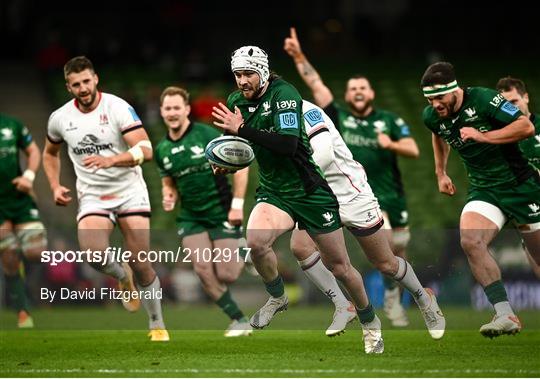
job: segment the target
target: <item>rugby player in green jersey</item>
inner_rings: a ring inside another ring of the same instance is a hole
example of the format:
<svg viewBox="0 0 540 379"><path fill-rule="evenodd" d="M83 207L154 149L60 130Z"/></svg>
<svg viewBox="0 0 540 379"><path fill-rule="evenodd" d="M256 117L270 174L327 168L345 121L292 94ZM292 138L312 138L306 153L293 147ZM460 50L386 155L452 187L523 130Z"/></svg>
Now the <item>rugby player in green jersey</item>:
<svg viewBox="0 0 540 379"><path fill-rule="evenodd" d="M488 245L508 220L513 220L534 260L540 264L540 175L528 164L517 143L534 135L534 127L530 120L515 106L494 90L480 87L459 88L453 66L447 62L437 62L428 67L421 80L422 91L429 103L423 113L424 123L432 132L435 167L439 191L450 196L456 194L456 189L446 171L447 161L451 147L458 152L467 170L470 185L466 204L461 214L460 225L461 245L466 255L474 277L482 286L496 313L492 321L482 326L479 331L484 336L493 337L503 334L515 334L521 330L521 324L511 307L502 281L499 267L489 252Z"/></svg>
<svg viewBox="0 0 540 379"><path fill-rule="evenodd" d="M393 254L406 260L406 248L410 239L406 201L397 160L398 155L416 159L419 155L419 150L407 124L398 116L385 110L374 108L375 93L368 79L361 74L348 79L345 97L348 109L344 109L337 104L332 93L302 52L295 28L291 28L290 35L284 42L284 49L293 59L300 75L311 91L316 104L328 114L338 129L355 160L362 164L365 169L369 183L382 209L385 222L383 227L388 230ZM408 326L408 318L402 305L400 289L392 279L384 277L385 292L384 299L384 311L394 326Z"/></svg>
<svg viewBox="0 0 540 379"><path fill-rule="evenodd" d="M540 115L531 113L529 109L529 95L525 83L519 79L510 77L506 77L499 80L496 87L499 92L510 102L519 108L523 114L529 118L535 127L535 136L520 141L519 146L524 155L528 160L530 164L538 170L540 170ZM540 265L537 264L527 251L526 246L524 246L527 253L527 257L532 268L536 276L540 279Z"/></svg>
<svg viewBox="0 0 540 379"><path fill-rule="evenodd" d="M238 90L230 95L226 106L222 104L214 108L213 116L218 120L214 124L229 133L248 139L252 144L259 167L259 186L256 196L256 204L249 217L247 235L248 245L252 250L252 259L265 284L270 297L266 304L249 320L254 328L262 328L268 325L276 313L286 309L288 304L282 280L277 269L276 256L272 248L274 241L282 234L298 225L300 230L305 230L318 246L323 263L348 291L355 305L363 329L365 353L382 353L384 348L381 332L381 323L367 297L360 273L352 266L346 251L337 199L311 156L311 150L303 122L302 99L295 88L275 74L270 74L267 53L255 46L245 46L232 53L231 69L235 77ZM395 276L400 278L406 275L408 265L404 262L396 268ZM430 297L424 290L419 296L429 301ZM443 330L437 332L442 337Z"/></svg>
<svg viewBox="0 0 540 379"><path fill-rule="evenodd" d="M178 234L182 241L182 247L200 280L206 293L231 319L231 324L225 332L225 337L249 336L252 332L252 328L230 293L228 286L237 280L244 265L244 259L239 253L239 241L243 216L243 206L248 177L248 168L236 172L233 177L234 197L226 177L222 175L214 175L204 153L207 143L222 134L212 126L191 121L188 117L190 113L189 93L180 87L168 87L162 92L160 100L160 112L168 131L166 136L157 146L155 156L162 180L163 210L172 211L179 200L180 209L177 219Z"/></svg>
<svg viewBox="0 0 540 379"><path fill-rule="evenodd" d="M26 127L18 120L4 114L0 114L0 253L3 271L5 276L7 293L18 314L18 328L30 328L34 327L33 320L28 311L28 302L21 270L21 254L31 261L39 261L41 251L47 247L46 231L39 217L39 213L33 198L33 182L40 163L40 150ZM22 173L19 159L19 149L27 156L27 169Z"/></svg>

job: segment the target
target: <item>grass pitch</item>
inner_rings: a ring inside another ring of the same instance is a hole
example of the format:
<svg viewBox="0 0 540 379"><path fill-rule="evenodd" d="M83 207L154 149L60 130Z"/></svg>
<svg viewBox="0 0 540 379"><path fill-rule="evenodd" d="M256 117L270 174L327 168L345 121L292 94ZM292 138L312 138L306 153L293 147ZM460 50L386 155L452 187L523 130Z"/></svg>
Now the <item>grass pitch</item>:
<svg viewBox="0 0 540 379"><path fill-rule="evenodd" d="M518 312L525 327L521 334L489 340L478 334L478 327L490 319L490 312L478 312L464 308L443 308L447 319L447 333L441 341L435 341L430 338L416 309L410 309L411 326L405 329L391 328L379 309L384 328L385 352L381 355L364 355L358 321L352 323L345 334L334 338L325 337L324 331L332 316L332 307L291 307L287 312L278 315L267 329L257 331L250 337L227 339L221 336L229 321L215 306L177 307L165 306L165 316L172 340L167 343L150 343L146 337L146 317L143 310L133 315L120 308L58 308L37 310L32 313L37 326L34 330L15 330L15 314L6 311L0 312L0 375L12 377L159 377L392 377L457 377L540 377L540 362L538 351L540 344L540 312L526 311Z"/></svg>

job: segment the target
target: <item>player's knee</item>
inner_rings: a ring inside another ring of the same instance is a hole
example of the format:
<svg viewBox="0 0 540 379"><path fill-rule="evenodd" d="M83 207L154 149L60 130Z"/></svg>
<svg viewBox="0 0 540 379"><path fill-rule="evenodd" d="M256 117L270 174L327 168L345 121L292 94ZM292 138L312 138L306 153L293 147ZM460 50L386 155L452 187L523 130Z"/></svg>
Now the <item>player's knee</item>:
<svg viewBox="0 0 540 379"><path fill-rule="evenodd" d="M471 234L462 235L460 240L461 246L465 253L469 256L475 255L487 249L487 245L485 241L480 237L482 236L476 235L471 233Z"/></svg>
<svg viewBox="0 0 540 379"><path fill-rule="evenodd" d="M314 253L318 249L310 244L308 244L302 243L293 239L292 239L290 244L290 248L297 260L302 260L306 259Z"/></svg>
<svg viewBox="0 0 540 379"><path fill-rule="evenodd" d="M252 256L262 256L270 252L273 241L272 239L262 233L249 234L247 240L247 244L251 251Z"/></svg>
<svg viewBox="0 0 540 379"><path fill-rule="evenodd" d="M330 270L335 277L337 279L341 281L345 281L350 273L351 271L351 267L350 263L343 262L343 263L332 264L331 270Z"/></svg>
<svg viewBox="0 0 540 379"><path fill-rule="evenodd" d="M394 230L392 234L393 249L396 251L402 251L406 249L410 241L411 237L410 231L407 229L401 229L399 230Z"/></svg>
<svg viewBox="0 0 540 379"><path fill-rule="evenodd" d="M394 260L390 260L380 261L375 264L376 268L384 275L392 277L397 273L398 269L398 264L397 260L393 259Z"/></svg>
<svg viewBox="0 0 540 379"><path fill-rule="evenodd" d="M240 272L239 270L235 270L231 268L226 269L218 271L217 276L218 280L222 283L228 284L232 284L233 283L238 279Z"/></svg>
<svg viewBox="0 0 540 379"><path fill-rule="evenodd" d="M17 231L16 234L20 242L21 249L26 258L32 261L40 261L41 253L46 248L47 244L47 239L46 230L44 226L41 222L37 221L26 224Z"/></svg>

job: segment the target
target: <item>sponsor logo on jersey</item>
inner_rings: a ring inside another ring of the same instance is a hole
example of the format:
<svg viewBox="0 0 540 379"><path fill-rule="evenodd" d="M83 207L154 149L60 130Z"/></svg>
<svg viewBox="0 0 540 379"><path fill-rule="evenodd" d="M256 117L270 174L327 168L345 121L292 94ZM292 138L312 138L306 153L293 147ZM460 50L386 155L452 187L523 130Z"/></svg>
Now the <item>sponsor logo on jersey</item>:
<svg viewBox="0 0 540 379"><path fill-rule="evenodd" d="M514 116L519 110L519 108L509 102L505 102L501 107L500 109L504 112L512 116Z"/></svg>
<svg viewBox="0 0 540 379"><path fill-rule="evenodd" d="M132 116L133 120L136 121L141 121L139 117L135 111L133 107L129 107L128 110Z"/></svg>
<svg viewBox="0 0 540 379"><path fill-rule="evenodd" d="M320 111L316 109L312 109L305 113L304 114L304 118L308 123L310 127L313 127L320 123L324 121L322 115Z"/></svg>
<svg viewBox="0 0 540 379"><path fill-rule="evenodd" d="M99 138L92 134L88 134L83 137L81 141L78 142L77 146L72 149L73 153L77 155L88 154L98 154L100 151L105 150L112 149L113 145L112 143L104 144L100 144Z"/></svg>
<svg viewBox="0 0 540 379"><path fill-rule="evenodd" d="M506 101L502 94L498 94L488 103L491 105L495 107L498 107L502 102Z"/></svg>
<svg viewBox="0 0 540 379"><path fill-rule="evenodd" d="M379 149L379 145L376 138L367 138L361 135L358 135L351 132L344 132L342 136L346 144L349 145L361 147L365 147L373 149Z"/></svg>
<svg viewBox="0 0 540 379"><path fill-rule="evenodd" d="M13 139L13 130L12 130L8 128L2 128L0 131L0 132L2 135L2 140L6 141L9 140Z"/></svg>
<svg viewBox="0 0 540 379"><path fill-rule="evenodd" d="M297 129L298 127L298 118L296 113L290 112L285 113L279 114L279 118L280 124L281 129Z"/></svg>
<svg viewBox="0 0 540 379"><path fill-rule="evenodd" d="M248 108L248 112L251 113L255 112L256 111L258 107L254 107L250 106Z"/></svg>
<svg viewBox="0 0 540 379"><path fill-rule="evenodd" d="M181 152L185 151L185 149L184 145L180 145L182 146L176 146L171 149L171 154L177 154Z"/></svg>
<svg viewBox="0 0 540 379"><path fill-rule="evenodd" d="M193 146L189 149L191 150L193 154L191 157L193 159L197 159L203 157L204 157L204 148L203 148L199 146Z"/></svg>
<svg viewBox="0 0 540 379"><path fill-rule="evenodd" d="M284 101L279 101L276 103L276 107L280 110L287 109L295 109L297 106L297 102L294 100L282 100Z"/></svg>

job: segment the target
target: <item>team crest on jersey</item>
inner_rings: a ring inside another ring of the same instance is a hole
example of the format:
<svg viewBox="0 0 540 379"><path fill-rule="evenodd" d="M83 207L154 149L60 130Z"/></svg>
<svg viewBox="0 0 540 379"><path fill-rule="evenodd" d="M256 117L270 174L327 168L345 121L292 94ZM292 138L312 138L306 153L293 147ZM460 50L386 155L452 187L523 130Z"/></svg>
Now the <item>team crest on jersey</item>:
<svg viewBox="0 0 540 379"><path fill-rule="evenodd" d="M191 157L193 159L197 159L203 157L204 157L204 148L203 148L199 146L193 146L189 149L191 150L193 154Z"/></svg>
<svg viewBox="0 0 540 379"><path fill-rule="evenodd" d="M99 119L100 117L99 125L105 125L109 124L108 117L106 114L100 114Z"/></svg>
<svg viewBox="0 0 540 379"><path fill-rule="evenodd" d="M540 214L540 205L539 205L535 203L530 203L532 204L528 204L528 206L532 212L529 216L538 216L536 215Z"/></svg>
<svg viewBox="0 0 540 379"><path fill-rule="evenodd" d="M9 140L13 139L13 132L11 129L7 128L2 128L0 131L2 135L2 140L6 141Z"/></svg>
<svg viewBox="0 0 540 379"><path fill-rule="evenodd" d="M272 113L270 102L266 101L262 104L264 109L264 110L261 114L261 116L266 116Z"/></svg>
<svg viewBox="0 0 540 379"><path fill-rule="evenodd" d="M469 107L464 110L468 117L463 121L468 122L475 121L477 118L478 120L478 115L476 113L476 109L473 107Z"/></svg>
<svg viewBox="0 0 540 379"><path fill-rule="evenodd" d="M347 127L348 128L355 129L359 126L358 125L354 117L352 116L348 116L343 122L343 126Z"/></svg>
<svg viewBox="0 0 540 379"><path fill-rule="evenodd" d="M374 128L379 132L384 132L386 129L386 125L385 121L379 120L377 120L373 122Z"/></svg>

